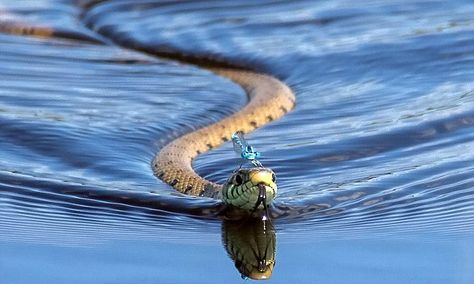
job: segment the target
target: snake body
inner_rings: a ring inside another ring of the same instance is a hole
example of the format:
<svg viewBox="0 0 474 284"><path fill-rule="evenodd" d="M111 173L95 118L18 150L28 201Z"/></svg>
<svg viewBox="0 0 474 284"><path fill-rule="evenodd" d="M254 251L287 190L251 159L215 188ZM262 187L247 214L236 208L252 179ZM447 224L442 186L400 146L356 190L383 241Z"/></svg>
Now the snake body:
<svg viewBox="0 0 474 284"><path fill-rule="evenodd" d="M247 210L255 209L255 203L263 202L263 207L269 204L276 195L276 186L275 177L272 171L264 168L244 169L233 173L226 184L218 184L207 180L199 176L192 168L192 160L200 154L217 147L230 140L233 133L240 131L247 133L283 116L295 106L295 96L289 87L279 80L271 76L251 71L247 71L235 68L214 68L209 66L210 61L206 59L204 63L189 62L200 66L241 86L246 92L249 98L248 104L239 111L227 117L220 121L180 137L168 144L158 152L152 162L153 171L156 176L182 193L197 196L213 197L221 199L227 204ZM0 22L0 32L12 34L46 37L65 37L94 42L97 39L65 32L49 27L33 26L22 23ZM176 56L178 60L186 62L186 56ZM171 58L175 56L166 56Z"/></svg>
<svg viewBox="0 0 474 284"><path fill-rule="evenodd" d="M255 72L229 68L211 68L206 64L198 64L194 62L190 62L205 68L240 85L246 92L249 98L248 104L244 108L220 121L187 134L172 141L160 150L153 159L152 166L155 175L178 191L189 195L213 197L221 199L227 204L239 209L254 210L263 202L263 209L270 203L276 195L276 186L275 175L271 170L263 168L240 169L233 172L226 184L216 184L201 177L192 169L192 160L198 155L221 145L229 140L233 133L240 131L247 133L283 116L295 106L295 97L291 89L282 82L271 76ZM256 220L246 219L244 223L223 221L223 242L226 250L243 276L255 279L270 279L275 263L276 237L272 224L263 220ZM0 32L12 34L45 37L60 37L96 43L103 43L100 38L50 27L32 26L25 23L12 22L4 22L0 21Z"/></svg>
<svg viewBox="0 0 474 284"><path fill-rule="evenodd" d="M178 191L190 195L223 198L232 193L223 194L226 185L213 183L199 176L192 168L192 160L200 154L217 147L228 141L233 133L237 131L248 133L255 129L281 117L293 108L295 104L295 97L291 89L282 82L273 77L255 72L224 68L209 68L215 74L225 77L239 85L245 90L249 98L248 104L239 111L218 122L202 128L178 138L168 144L158 152L153 162L153 169L156 176L173 187ZM249 173L243 178L252 181ZM262 168L262 172L269 172ZM231 176L229 183L233 182Z"/></svg>

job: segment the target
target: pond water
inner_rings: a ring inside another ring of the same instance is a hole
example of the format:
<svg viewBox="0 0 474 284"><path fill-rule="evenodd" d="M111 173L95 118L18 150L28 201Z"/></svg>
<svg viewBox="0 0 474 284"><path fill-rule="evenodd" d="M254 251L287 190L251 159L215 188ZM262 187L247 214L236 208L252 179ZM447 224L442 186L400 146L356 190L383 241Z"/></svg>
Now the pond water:
<svg viewBox="0 0 474 284"><path fill-rule="evenodd" d="M197 66L162 57L187 55L250 68L274 75L289 85L296 93L297 107L286 116L249 134L248 138L263 155L262 163L277 172L279 191L275 206L281 213L267 233L276 249L276 264L269 282L280 283L474 283L474 61L474 3L470 1L254 1L74 1L70 0L12 1L0 1L0 19L56 28L56 38L41 38L0 34L0 262L0 283L240 283L244 281L231 258L230 240L241 240L231 232L243 230L210 214L220 206L216 200L181 195L154 177L150 164L157 150L175 137L223 118L241 108L248 100L240 87ZM200 176L222 183L239 163L229 144L200 156L192 164Z"/></svg>

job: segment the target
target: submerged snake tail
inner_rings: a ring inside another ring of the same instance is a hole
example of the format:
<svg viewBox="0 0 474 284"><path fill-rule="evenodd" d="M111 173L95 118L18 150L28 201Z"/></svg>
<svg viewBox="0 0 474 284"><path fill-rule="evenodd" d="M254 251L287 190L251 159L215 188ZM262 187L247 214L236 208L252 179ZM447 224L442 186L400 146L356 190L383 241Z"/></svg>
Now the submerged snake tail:
<svg viewBox="0 0 474 284"><path fill-rule="evenodd" d="M106 42L99 37L84 32L67 29L64 29L60 27L55 27L51 26L43 25L32 24L20 21L12 20L6 20L0 19L0 33L22 36L28 36L42 38L60 38L72 40L76 40L86 42L99 44L103 44ZM0 11L0 17L10 18L15 16L4 12Z"/></svg>

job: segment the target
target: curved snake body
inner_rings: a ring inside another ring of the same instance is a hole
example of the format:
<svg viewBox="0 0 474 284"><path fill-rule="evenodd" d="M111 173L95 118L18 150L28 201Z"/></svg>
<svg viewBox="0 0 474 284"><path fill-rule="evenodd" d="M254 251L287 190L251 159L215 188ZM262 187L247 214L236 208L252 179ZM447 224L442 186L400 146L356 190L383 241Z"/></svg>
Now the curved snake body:
<svg viewBox="0 0 474 284"><path fill-rule="evenodd" d="M152 162L153 171L156 176L173 187L179 192L191 195L211 197L223 199L227 203L247 210L252 209L256 202L260 200L262 192L259 193L258 184L264 183L266 187L263 194L264 208L276 195L276 185L273 173L268 169L260 168L247 170L240 173L244 179L242 184L232 185L235 180L235 172L225 185L214 183L203 178L196 174L192 167L192 160L200 154L217 147L230 140L231 135L237 131L248 133L255 129L281 117L293 108L295 104L295 96L289 87L274 77L256 72L230 68L213 68L204 63L189 62L196 64L232 81L241 86L248 93L249 101L244 108L230 116L218 122L182 136L171 142L159 151ZM79 36L75 34L63 33L53 28L47 27L38 27L17 23L0 22L0 32L13 34L46 37L55 37L64 34L70 37L88 41L99 41L88 36ZM185 56L177 56L177 60L184 61ZM269 180L268 176L273 176L273 180ZM269 199L265 199L265 192ZM166 57L174 58L170 55Z"/></svg>
<svg viewBox="0 0 474 284"><path fill-rule="evenodd" d="M182 193L199 196L221 197L223 185L214 183L203 178L196 174L192 167L192 160L198 155L219 146L228 141L232 134L237 131L248 133L261 126L283 116L295 106L295 97L290 88L280 81L270 76L249 71L236 70L232 69L215 68L210 70L215 73L231 80L241 86L247 92L249 99L248 104L238 112L218 122L185 135L173 141L164 147L156 156L153 162L153 167L155 175Z"/></svg>
<svg viewBox="0 0 474 284"><path fill-rule="evenodd" d="M191 195L213 197L223 199L225 203L249 211L260 205L263 190L263 209L276 195L276 189L275 176L271 170L263 168L241 169L235 171L224 185L216 184L201 177L192 170L192 161L196 156L220 145L228 141L233 133L237 131L248 133L255 129L281 117L293 108L295 104L295 97L292 91L285 84L273 77L255 72L229 68L210 68L205 64L197 64L240 85L247 92L249 99L248 104L238 112L218 122L182 136L171 142L159 151L153 160L152 165L154 174L180 192ZM223 242L230 257L235 261L235 265L242 275L254 279L270 279L275 262L276 236L271 222L267 223L263 220L253 220L247 219L250 223L223 222ZM49 27L37 27L19 23L5 23L0 21L0 32L13 34L46 37L62 37L97 43L104 43L99 39L79 33L64 31ZM269 196L267 201L265 194Z"/></svg>

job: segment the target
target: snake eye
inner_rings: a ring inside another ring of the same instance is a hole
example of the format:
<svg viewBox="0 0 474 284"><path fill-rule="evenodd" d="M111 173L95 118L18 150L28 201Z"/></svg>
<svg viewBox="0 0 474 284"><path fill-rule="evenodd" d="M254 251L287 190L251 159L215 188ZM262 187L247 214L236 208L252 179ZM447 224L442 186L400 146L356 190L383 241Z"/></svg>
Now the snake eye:
<svg viewBox="0 0 474 284"><path fill-rule="evenodd" d="M272 175L272 182L274 182L275 184L276 180L276 176L273 172Z"/></svg>
<svg viewBox="0 0 474 284"><path fill-rule="evenodd" d="M234 181L235 185L241 185L243 181L242 178L243 177L239 174L238 173L235 177Z"/></svg>

